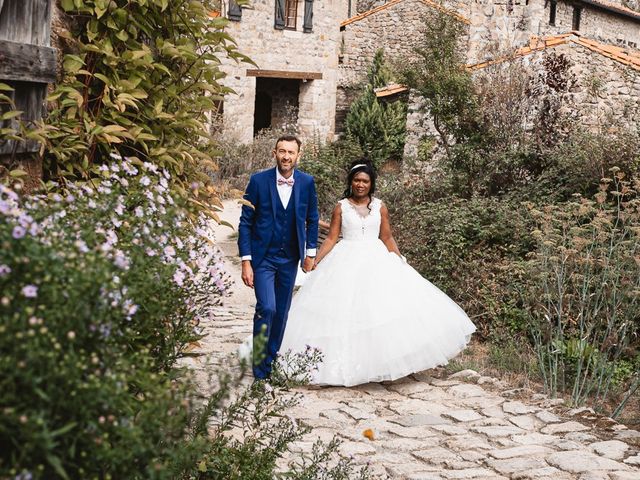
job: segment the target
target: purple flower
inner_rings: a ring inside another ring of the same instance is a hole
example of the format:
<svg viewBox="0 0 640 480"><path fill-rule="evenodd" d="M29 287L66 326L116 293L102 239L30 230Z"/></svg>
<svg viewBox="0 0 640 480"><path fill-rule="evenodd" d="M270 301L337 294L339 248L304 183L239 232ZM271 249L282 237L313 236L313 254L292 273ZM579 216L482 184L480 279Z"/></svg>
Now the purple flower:
<svg viewBox="0 0 640 480"><path fill-rule="evenodd" d="M7 265L3 264L1 265L0 266L0 278L8 275L12 271L10 267Z"/></svg>
<svg viewBox="0 0 640 480"><path fill-rule="evenodd" d="M12 235L14 239L20 239L24 237L26 233L26 229L20 225L16 225L13 230Z"/></svg>
<svg viewBox="0 0 640 480"><path fill-rule="evenodd" d="M114 263L117 267L125 270L129 268L129 261L121 250L116 250L115 253Z"/></svg>
<svg viewBox="0 0 640 480"><path fill-rule="evenodd" d="M87 245L83 240L79 239L74 242L74 244L78 250L82 253L86 253L90 250L89 249Z"/></svg>
<svg viewBox="0 0 640 480"><path fill-rule="evenodd" d="M146 176L144 176L140 179L140 183L144 186L149 186L151 182L151 180Z"/></svg>
<svg viewBox="0 0 640 480"><path fill-rule="evenodd" d="M34 285L27 285L22 289L22 293L25 297L29 298L33 298L37 297L38 287Z"/></svg>
<svg viewBox="0 0 640 480"><path fill-rule="evenodd" d="M126 300L123 305L125 314L127 315L127 318L129 318L135 314L138 310L138 305L134 304L131 300Z"/></svg>
<svg viewBox="0 0 640 480"><path fill-rule="evenodd" d="M174 282L179 286L183 286L185 277L184 271L178 270L174 273L173 278Z"/></svg>

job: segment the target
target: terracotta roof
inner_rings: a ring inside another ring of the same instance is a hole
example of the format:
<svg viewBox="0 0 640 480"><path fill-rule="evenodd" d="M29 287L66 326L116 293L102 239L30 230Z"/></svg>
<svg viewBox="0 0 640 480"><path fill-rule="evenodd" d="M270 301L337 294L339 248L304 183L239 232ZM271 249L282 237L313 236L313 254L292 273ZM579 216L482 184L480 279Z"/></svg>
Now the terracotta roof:
<svg viewBox="0 0 640 480"><path fill-rule="evenodd" d="M640 12L631 9L622 5L603 0L578 0L582 3L606 10L615 13L640 21Z"/></svg>
<svg viewBox="0 0 640 480"><path fill-rule="evenodd" d="M405 0L391 0L382 5L354 16L344 21L340 25L340 27L344 27L350 24L354 23L397 4ZM462 22L466 24L470 24L470 21L465 17L452 10L446 8L432 0L419 0L423 3L455 17Z"/></svg>
<svg viewBox="0 0 640 480"><path fill-rule="evenodd" d="M207 14L212 18L216 18L221 16L221 14L219 10L212 10Z"/></svg>
<svg viewBox="0 0 640 480"><path fill-rule="evenodd" d="M605 44L589 39L581 37L576 31L568 33L542 38L543 37L532 36L528 45L517 50L512 54L495 59L474 64L467 65L467 69L472 71L482 69L488 66L504 62L515 58L522 57L541 50L571 43L579 45L630 67L636 70L640 71L640 51L636 51L631 49Z"/></svg>
<svg viewBox="0 0 640 480"><path fill-rule="evenodd" d="M374 91L377 97L383 97L390 96L396 94L405 92L409 90L407 86L395 83L391 83L383 87L377 88Z"/></svg>

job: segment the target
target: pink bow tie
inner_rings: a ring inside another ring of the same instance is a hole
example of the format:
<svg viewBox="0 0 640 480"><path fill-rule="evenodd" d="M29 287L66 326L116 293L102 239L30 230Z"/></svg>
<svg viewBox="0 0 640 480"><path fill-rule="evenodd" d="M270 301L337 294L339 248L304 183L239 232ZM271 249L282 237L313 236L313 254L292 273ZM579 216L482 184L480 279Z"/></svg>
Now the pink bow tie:
<svg viewBox="0 0 640 480"><path fill-rule="evenodd" d="M291 177L287 179L283 178L278 178L277 181L278 186L283 185L293 186L294 184L294 179L295 178Z"/></svg>

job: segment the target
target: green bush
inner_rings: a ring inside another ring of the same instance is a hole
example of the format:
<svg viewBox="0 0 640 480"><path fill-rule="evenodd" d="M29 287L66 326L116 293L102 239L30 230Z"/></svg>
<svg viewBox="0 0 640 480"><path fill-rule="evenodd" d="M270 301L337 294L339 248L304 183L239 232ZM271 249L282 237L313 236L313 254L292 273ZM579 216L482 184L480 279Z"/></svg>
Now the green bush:
<svg viewBox="0 0 640 480"><path fill-rule="evenodd" d="M640 265L638 254L640 246L640 202L636 193L640 183L636 179L626 180L624 172L617 168L612 168L613 178L604 179L598 192L593 200L578 196L571 202L539 208L531 205L531 213L537 224L537 229L533 233L538 245L525 266L528 283L523 286L527 312L546 388L553 394L563 391L570 392L573 402L580 404L590 397L600 403L605 402L614 383L617 361L629 359L629 349L637 348L640 285Z"/></svg>
<svg viewBox="0 0 640 480"><path fill-rule="evenodd" d="M470 199L446 196L439 198L435 194L439 187L408 185L396 182L395 191L388 186L383 198L389 206L394 234L403 253L417 270L453 298L471 316L481 332L486 335L503 331L503 324L510 324L513 331L521 331L523 327L517 304L508 304L508 285L514 280L516 261L522 259L533 247L533 243L528 234L531 223L519 199L474 197Z"/></svg>
<svg viewBox="0 0 640 480"><path fill-rule="evenodd" d="M349 164L354 160L362 156L362 152L358 144L352 139L348 137L333 143L308 145L305 150L305 154L300 163L300 169L314 176L318 194L319 211L322 219L329 219L333 209L347 187L346 180Z"/></svg>
<svg viewBox="0 0 640 480"><path fill-rule="evenodd" d="M215 148L206 126L207 116L230 90L221 84L220 58L225 57L240 61L250 61L238 52L235 43L224 30L229 20L208 15L220 4L212 0L60 0L60 6L69 19L70 31L62 31L64 76L49 97L50 111L43 124L29 135L43 142L45 174L55 181L71 178L86 179L94 175L98 165L111 163L111 152L150 162L169 171L176 193L207 198L207 189L191 190L188 186L194 181L207 182L201 167L216 168L211 158Z"/></svg>
<svg viewBox="0 0 640 480"><path fill-rule="evenodd" d="M405 101L386 102L378 100L374 89L385 86L392 81L392 76L384 65L383 50L377 50L368 74L368 83L364 85L362 92L351 105L345 120L345 130L347 135L358 142L362 150L373 162L378 168L389 159L402 160L406 133L406 127L407 105Z"/></svg>
<svg viewBox="0 0 640 480"><path fill-rule="evenodd" d="M151 164L124 163L101 169L105 178L96 186L70 186L65 195L33 196L21 205L15 192L1 186L0 261L1 321L0 403L3 413L0 423L0 479L28 469L38 478L91 478L105 474L113 478L170 478L167 465L185 446L184 431L190 417L190 394L186 384L174 383L176 359L184 355L187 344L200 338L197 322L218 301L228 286L219 254L203 235L188 227L187 216L168 191L168 174Z"/></svg>

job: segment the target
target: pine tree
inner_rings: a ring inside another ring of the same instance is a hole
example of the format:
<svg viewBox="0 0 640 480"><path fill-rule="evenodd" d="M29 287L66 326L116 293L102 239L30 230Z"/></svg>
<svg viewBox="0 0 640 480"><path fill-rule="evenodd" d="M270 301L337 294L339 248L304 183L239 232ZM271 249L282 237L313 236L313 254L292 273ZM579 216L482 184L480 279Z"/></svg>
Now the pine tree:
<svg viewBox="0 0 640 480"><path fill-rule="evenodd" d="M392 158L398 159L402 158L406 133L406 119L407 107L405 102L398 101L387 103L379 101L375 94L375 89L382 87L391 82L392 76L384 62L383 50L377 50L367 76L368 82L364 87L362 92L352 104L347 115L345 124L347 135L357 140L365 154L378 166Z"/></svg>

